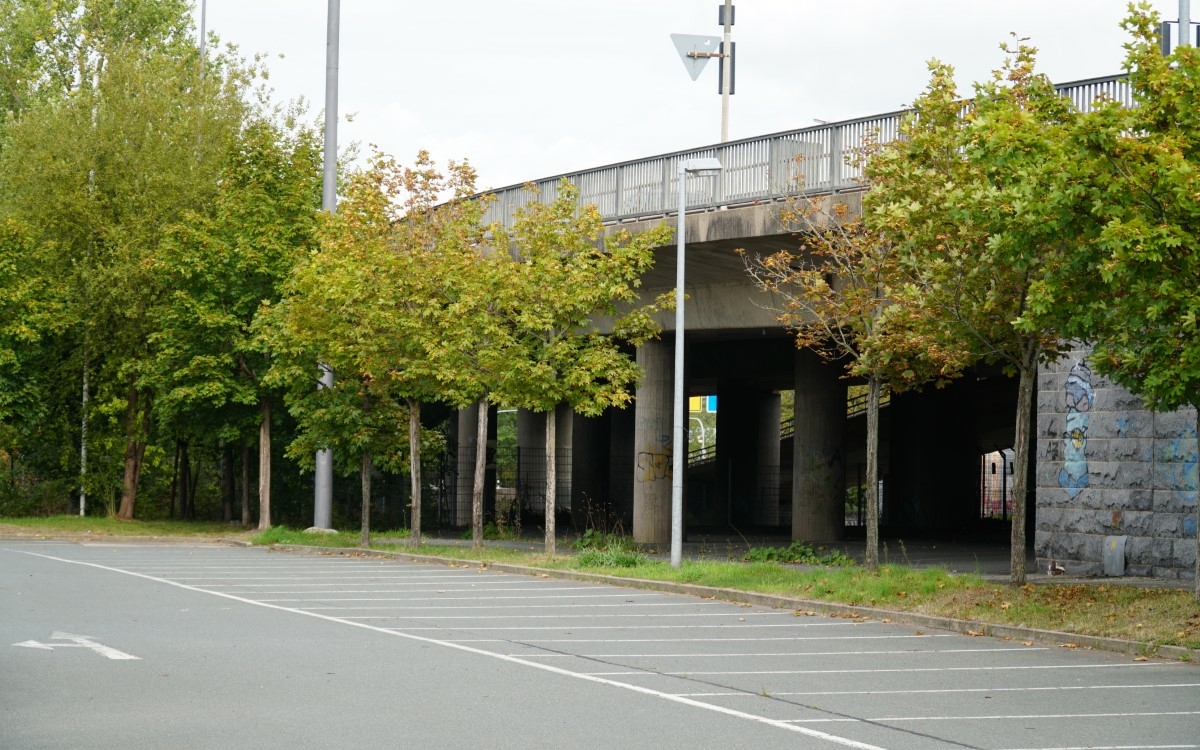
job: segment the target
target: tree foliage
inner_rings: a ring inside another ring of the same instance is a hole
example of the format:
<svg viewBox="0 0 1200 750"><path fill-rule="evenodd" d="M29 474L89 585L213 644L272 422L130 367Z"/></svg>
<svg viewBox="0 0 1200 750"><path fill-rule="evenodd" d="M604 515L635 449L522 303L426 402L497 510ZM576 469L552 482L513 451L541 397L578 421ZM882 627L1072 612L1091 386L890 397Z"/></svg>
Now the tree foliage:
<svg viewBox="0 0 1200 750"><path fill-rule="evenodd" d="M125 444L122 516L132 517L143 457L152 428L155 397L152 340L158 322L156 312L170 290L156 258L171 228L186 215L212 206L222 168L251 106L247 93L255 74L230 52L219 53L203 67L191 34L190 6L183 2L92 0L40 3L4 0L4 13L11 23L0 29L0 54L7 64L0 76L0 96L7 113L0 150L0 213L20 221L38 252L32 274L44 280L47 305L54 313L40 322L54 337L47 345L70 352L73 363L59 362L79 374L47 386L79 394L79 376L87 371L95 397L82 419L103 430L118 410ZM94 449L108 443L107 435L89 434ZM44 391L45 400L64 401Z"/></svg>
<svg viewBox="0 0 1200 750"><path fill-rule="evenodd" d="M1080 223L1075 230L1088 241L1056 284L1043 289L1037 302L1043 309L1072 309L1071 336L1094 343L1090 361L1100 373L1141 396L1149 408L1163 412L1186 406L1200 408L1200 227L1200 101L1195 82L1200 79L1200 49L1184 45L1166 58L1160 53L1157 16L1144 4L1132 10L1123 25L1130 34L1125 63L1135 107L1113 101L1100 106L1073 130L1067 157L1052 164L1085 188L1058 196L1062 204L1075 211ZM1197 530L1197 593L1200 597L1200 534Z"/></svg>
<svg viewBox="0 0 1200 750"><path fill-rule="evenodd" d="M564 403L580 414L596 415L608 408L620 408L632 401L632 390L643 373L624 346L638 346L659 332L652 315L664 305L660 302L637 307L640 278L653 264L653 248L668 243L671 231L665 224L634 236L622 231L606 238L601 247L603 224L595 205L578 206L578 190L564 179L551 201L532 203L517 213L511 233L497 230L491 241L496 251L519 260L512 304L505 312L513 326L514 342L505 359L512 364L501 372L494 390L504 404L546 414L546 458L547 462L545 536L547 554L555 551L555 408ZM596 320L606 316L612 319L612 333L601 333Z"/></svg>
<svg viewBox="0 0 1200 750"><path fill-rule="evenodd" d="M900 250L907 273L920 281L922 317L914 320L932 335L945 337L946 347L965 346L975 359L999 363L1019 378L1015 426L1011 580L1018 585L1025 583L1025 518L1035 380L1038 364L1058 357L1062 348L1063 310L1032 307L1031 298L1047 280L1057 278L1077 246L1070 213L1057 201L1045 201L1045 192L1075 189L1056 168L1065 158L1066 135L1079 113L1035 67L1035 50L1020 40L1013 46L1004 45L1006 60L990 81L976 85L975 100L968 104L957 95L951 67L932 61L930 83L902 124L900 138L884 147L868 163L866 173L873 187L863 202L867 225Z"/></svg>
<svg viewBox="0 0 1200 750"><path fill-rule="evenodd" d="M477 371L461 369L458 353L470 351L478 341L473 328L484 325L477 312L480 255L482 202L472 199L474 175L468 165L451 163L444 175L424 151L410 169L381 154L350 179L337 214L329 216L321 233L321 248L297 267L287 283L285 300L269 314L264 331L271 346L287 356L276 365L275 379L292 383L287 404L301 422L302 434L288 449L290 454L307 464L315 448L333 447L335 455L354 457L344 466L347 471L366 465L364 456L383 468L408 468L412 482L412 541L420 541L421 401L447 401L463 407L481 393ZM333 389L315 389L315 362L331 365L337 375ZM399 438L404 423L408 423L407 442Z"/></svg>
<svg viewBox="0 0 1200 750"><path fill-rule="evenodd" d="M878 477L879 413L882 390L898 392L955 376L965 362L963 350L912 321L922 313L919 306L920 280L909 279L900 264L896 247L866 225L843 201L801 197L793 200L781 214L781 222L795 234L800 247L763 257L741 252L747 270L758 286L772 295L778 320L794 333L797 347L810 349L830 361L842 361L846 376L865 379L867 387L866 546L864 564L872 570L878 566Z"/></svg>

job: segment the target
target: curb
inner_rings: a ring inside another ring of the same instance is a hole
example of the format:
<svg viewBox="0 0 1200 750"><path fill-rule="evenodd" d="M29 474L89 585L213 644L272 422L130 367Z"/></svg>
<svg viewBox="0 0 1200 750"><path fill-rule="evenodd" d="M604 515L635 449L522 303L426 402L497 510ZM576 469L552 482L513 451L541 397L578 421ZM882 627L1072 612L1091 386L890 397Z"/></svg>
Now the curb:
<svg viewBox="0 0 1200 750"><path fill-rule="evenodd" d="M1157 656L1164 659L1188 661L1200 655L1186 647L1153 644L1123 639L1094 636L922 614L706 586L519 565L449 558L431 555L354 548L272 544L266 549L304 554L391 559L436 564L452 567L481 567L496 571L538 577L606 584L659 592L685 595L777 609L793 609L799 614L824 615L876 620L934 628L971 636L984 636L1009 640L1030 641L1072 649L1096 650L1141 657ZM249 547L253 544L239 540L222 540L238 546Z"/></svg>

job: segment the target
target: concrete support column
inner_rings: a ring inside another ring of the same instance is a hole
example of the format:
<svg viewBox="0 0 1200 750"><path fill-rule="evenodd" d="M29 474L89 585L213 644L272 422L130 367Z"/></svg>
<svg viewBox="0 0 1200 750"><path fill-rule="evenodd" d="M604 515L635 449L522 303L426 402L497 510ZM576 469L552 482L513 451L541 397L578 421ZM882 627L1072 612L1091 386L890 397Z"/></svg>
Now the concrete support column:
<svg viewBox="0 0 1200 750"><path fill-rule="evenodd" d="M846 384L840 377L840 368L823 362L816 354L803 350L796 352L793 460L792 539L812 542L837 540L842 536L844 525L844 438L846 419Z"/></svg>
<svg viewBox="0 0 1200 750"><path fill-rule="evenodd" d="M637 350L637 361L646 373L636 393L634 439L633 537L637 543L658 544L669 543L671 536L672 433L673 380L674 375L673 346L662 341L649 341ZM676 461L676 470L686 471L686 456Z"/></svg>
<svg viewBox="0 0 1200 750"><path fill-rule="evenodd" d="M757 426L756 467L755 472L757 491L753 517L754 524L760 526L775 526L779 524L780 459L781 455L780 439L781 401L779 393L766 391L757 400Z"/></svg>

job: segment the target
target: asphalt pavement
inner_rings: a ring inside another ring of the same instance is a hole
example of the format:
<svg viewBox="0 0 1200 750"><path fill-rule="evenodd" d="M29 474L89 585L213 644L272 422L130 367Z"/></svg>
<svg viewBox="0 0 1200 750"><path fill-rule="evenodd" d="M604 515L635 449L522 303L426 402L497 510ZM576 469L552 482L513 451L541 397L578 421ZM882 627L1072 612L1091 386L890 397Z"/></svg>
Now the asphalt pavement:
<svg viewBox="0 0 1200 750"><path fill-rule="evenodd" d="M824 616L463 566L449 567L354 556L306 555L219 546L0 541L0 748L321 748L364 745L433 748L887 748L891 750L1120 748L1124 750L1200 748L1200 665L964 635L875 620Z"/></svg>

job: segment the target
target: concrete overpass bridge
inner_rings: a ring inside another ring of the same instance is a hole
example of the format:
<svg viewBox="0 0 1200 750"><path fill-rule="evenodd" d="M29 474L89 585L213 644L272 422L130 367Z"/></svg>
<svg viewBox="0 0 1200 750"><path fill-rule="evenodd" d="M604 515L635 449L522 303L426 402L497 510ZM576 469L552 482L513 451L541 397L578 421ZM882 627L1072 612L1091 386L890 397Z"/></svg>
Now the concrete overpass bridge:
<svg viewBox="0 0 1200 750"><path fill-rule="evenodd" d="M673 218L678 199L678 161L715 156L724 166L720 178L686 178L686 387L688 396L718 396L716 460L690 469L684 478L687 528L768 531L810 541L836 540L855 525L854 497L861 497L864 420L851 416L841 367L795 348L791 337L776 320L771 299L753 285L735 248L765 254L796 243L778 219L785 200L798 195L833 195L858 208L864 186L851 158L870 138L894 139L904 112L892 112L646 158L533 181L534 191L523 185L500 189L486 219L511 226L515 210L535 200L551 201L564 178L578 188L581 202L596 205L610 226L635 231ZM945 389L894 397L884 418L882 447L883 525L897 531L946 532L988 528L989 505L985 455L1012 447L1015 383L995 372L980 370ZM678 467L671 454L674 318L662 317L663 336L636 352L646 375L632 408L588 420L564 409L559 413L560 507L569 508L578 528L589 514L620 520L639 542L662 543L670 539L670 473ZM1128 84L1117 76L1064 84L1059 89L1085 111L1101 95L1131 104ZM675 245L659 249L656 265L642 281L648 298L675 287ZM526 456L543 454L542 417L517 413L517 444ZM465 467L475 454L473 412L459 415L458 463ZM537 510L541 503L536 481L512 489ZM460 472L458 514L469 512L469 472ZM793 434L781 441L781 409L789 408ZM1001 454L1000 479L1009 466Z"/></svg>

